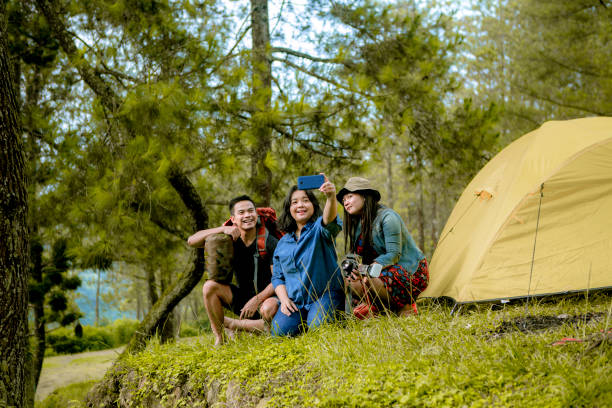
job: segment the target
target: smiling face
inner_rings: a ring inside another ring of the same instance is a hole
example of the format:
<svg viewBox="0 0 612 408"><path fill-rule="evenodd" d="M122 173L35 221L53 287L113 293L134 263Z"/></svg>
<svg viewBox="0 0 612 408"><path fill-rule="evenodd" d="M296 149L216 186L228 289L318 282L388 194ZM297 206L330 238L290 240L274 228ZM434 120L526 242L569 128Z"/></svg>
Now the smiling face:
<svg viewBox="0 0 612 408"><path fill-rule="evenodd" d="M358 193L354 193L348 192L350 193L345 194L343 198L343 205L348 214L355 215L360 215L363 211L364 203L365 201L364 196Z"/></svg>
<svg viewBox="0 0 612 408"><path fill-rule="evenodd" d="M301 190L295 190L291 196L290 207L290 213L298 225L298 226L302 226L306 224L310 219L314 213L314 208L313 204L308 197L305 191Z"/></svg>
<svg viewBox="0 0 612 408"><path fill-rule="evenodd" d="M254 204L250 201L240 201L236 203L233 208L233 213L231 217L232 223L239 229L245 231L252 229L256 227L257 219L257 215L256 210Z"/></svg>

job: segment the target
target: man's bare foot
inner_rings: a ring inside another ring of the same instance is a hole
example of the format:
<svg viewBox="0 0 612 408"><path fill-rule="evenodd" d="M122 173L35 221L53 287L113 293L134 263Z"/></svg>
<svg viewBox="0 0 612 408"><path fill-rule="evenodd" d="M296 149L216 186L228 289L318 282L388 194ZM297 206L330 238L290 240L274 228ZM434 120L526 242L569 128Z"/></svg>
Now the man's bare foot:
<svg viewBox="0 0 612 408"><path fill-rule="evenodd" d="M223 324L225 328L231 330L229 331L233 331L237 330L238 326L236 319L225 316Z"/></svg>
<svg viewBox="0 0 612 408"><path fill-rule="evenodd" d="M215 342L214 345L215 347L219 347L223 345L225 342L224 336L219 336L215 338Z"/></svg>
<svg viewBox="0 0 612 408"><path fill-rule="evenodd" d="M215 347L219 347L225 344L230 340L235 340L236 335L235 330L225 327L222 336L218 337L215 338L215 342L214 345Z"/></svg>
<svg viewBox="0 0 612 408"><path fill-rule="evenodd" d="M228 328L225 328L228 339L233 341L234 340L236 339L236 331L232 329Z"/></svg>
<svg viewBox="0 0 612 408"><path fill-rule="evenodd" d="M230 318L226 316L225 315L223 324L224 326L225 332L230 340L235 340L236 336L236 332L239 328L239 326L236 319Z"/></svg>

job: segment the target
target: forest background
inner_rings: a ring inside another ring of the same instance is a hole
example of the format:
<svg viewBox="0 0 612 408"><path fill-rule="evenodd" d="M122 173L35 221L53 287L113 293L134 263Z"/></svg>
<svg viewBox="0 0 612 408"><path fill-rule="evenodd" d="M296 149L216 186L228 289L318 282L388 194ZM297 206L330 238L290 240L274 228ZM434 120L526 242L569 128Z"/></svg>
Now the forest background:
<svg viewBox="0 0 612 408"><path fill-rule="evenodd" d="M26 298L29 317L25 323L2 321L2 327L32 334L29 346L19 335L2 342L3 351L15 345L15 354L2 358L11 367L23 367L37 383L49 329L73 325L81 315L74 298L83 273L95 273L97 288L109 287L124 309L133 311L142 323L127 349L139 350L149 336L163 331L162 338L173 338L180 322L204 318L199 291L205 276L203 254L186 247L186 238L196 230L219 225L228 215L227 200L240 193L251 194L259 205L279 208L284 194L298 176L324 171L339 188L352 174L370 177L380 189L384 202L404 217L418 245L430 256L452 206L471 177L503 146L546 121L612 114L612 1L603 0L494 0L448 1L88 0L3 0L0 7L3 105L17 120L3 123L2 134L17 134L14 151L21 155L28 207L24 228L23 270L30 280L19 289L3 291L3 310L25 313ZM11 284L10 274L20 269L6 268L5 286ZM19 398L20 393L9 388L5 398ZM2 379L22 378L4 369ZM18 171L4 162L2 171Z"/></svg>

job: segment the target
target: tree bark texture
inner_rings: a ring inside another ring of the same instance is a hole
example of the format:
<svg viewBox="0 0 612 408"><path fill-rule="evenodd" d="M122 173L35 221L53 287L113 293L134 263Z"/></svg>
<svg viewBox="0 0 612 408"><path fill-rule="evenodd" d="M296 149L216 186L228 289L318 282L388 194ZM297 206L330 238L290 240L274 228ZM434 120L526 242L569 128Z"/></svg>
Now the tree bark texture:
<svg viewBox="0 0 612 408"><path fill-rule="evenodd" d="M173 309L165 320L161 322L157 330L158 334L160 337L160 342L164 343L175 340L175 330L177 318L177 313L176 309ZM162 294L171 284L171 274L169 270L163 269L161 272L161 280L160 278Z"/></svg>
<svg viewBox="0 0 612 408"><path fill-rule="evenodd" d="M82 56L80 56L72 38L61 18L62 14L59 1L37 0L38 9L45 15L52 32L73 66L78 70L81 77L97 96L104 107L113 113L121 105L122 100L105 80L96 74L94 70ZM125 352L130 353L140 351L144 346L147 340L167 318L169 314L179 301L191 292L203 275L204 269L204 255L202 250L198 250L194 256L192 267L187 273L180 276L168 289L146 315L126 348ZM192 217L195 230L206 229L208 224L208 218L205 208L197 191L185 173L176 166L172 166L167 174L167 179L181 199ZM119 122L123 129L128 135L133 136L134 132L129 123L123 119Z"/></svg>
<svg viewBox="0 0 612 408"><path fill-rule="evenodd" d="M18 107L7 42L6 2L0 0L0 273L0 351L1 355L0 368L0 406L9 406L22 407L26 405L27 395L26 390L28 370L26 364L28 329L27 313L28 301L28 257L29 251L27 217L27 197L24 153L19 121Z"/></svg>
<svg viewBox="0 0 612 408"><path fill-rule="evenodd" d="M148 266L146 270L147 282L147 291L149 310L151 309L153 305L157 302L158 298L155 270L154 271L153 267Z"/></svg>
<svg viewBox="0 0 612 408"><path fill-rule="evenodd" d="M272 192L272 172L265 162L267 156L271 149L271 126L266 122L271 105L271 86L272 82L271 63L269 56L270 43L268 11L268 0L251 0L252 53L252 64L253 68L252 87L254 106L254 116L251 125L256 138L256 142L251 153L251 180L258 205L269 206Z"/></svg>

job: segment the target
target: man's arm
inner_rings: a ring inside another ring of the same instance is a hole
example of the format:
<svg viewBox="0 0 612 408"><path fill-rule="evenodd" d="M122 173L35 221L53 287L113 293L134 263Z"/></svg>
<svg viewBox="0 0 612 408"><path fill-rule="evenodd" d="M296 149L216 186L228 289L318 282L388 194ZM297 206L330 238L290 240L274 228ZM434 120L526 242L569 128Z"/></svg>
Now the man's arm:
<svg viewBox="0 0 612 408"><path fill-rule="evenodd" d="M259 297L261 301L262 302L272 296L275 295L275 291L273 286L271 282L265 289L258 294Z"/></svg>
<svg viewBox="0 0 612 408"><path fill-rule="evenodd" d="M257 294L248 301L241 310L240 319L252 317L258 309L262 302L276 293L271 282L264 290Z"/></svg>
<svg viewBox="0 0 612 408"><path fill-rule="evenodd" d="M231 236L234 241L240 236L240 232L236 226L222 226L218 227L204 230L200 230L188 238L187 242L189 246L199 248L204 246L205 241L209 236L220 233L223 233Z"/></svg>

